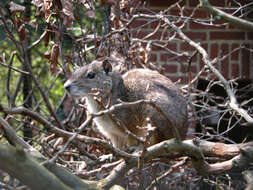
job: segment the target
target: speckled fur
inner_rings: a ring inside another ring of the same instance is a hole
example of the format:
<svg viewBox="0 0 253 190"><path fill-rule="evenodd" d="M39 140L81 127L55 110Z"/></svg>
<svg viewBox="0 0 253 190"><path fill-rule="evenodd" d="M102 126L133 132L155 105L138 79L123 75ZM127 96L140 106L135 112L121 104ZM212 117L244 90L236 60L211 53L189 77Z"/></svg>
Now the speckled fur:
<svg viewBox="0 0 253 190"><path fill-rule="evenodd" d="M103 61L92 61L94 62L77 70L68 81L64 85L72 96L85 96L88 105L88 110L91 112L95 112L103 108L95 101L91 101L93 97L90 93L94 92L94 89L99 89L102 98L106 103L110 97L111 105L118 103L119 99L125 102L131 102L143 99L150 100L160 107L170 120L173 125L178 129L182 138L185 138L188 126L187 104L179 89L167 78L157 72L146 69L134 69L129 71L122 76L115 71L106 74L103 70ZM152 125L157 128L150 140L150 144L154 144L174 137L172 131L165 118L158 113L151 105L143 104L144 105L133 106L115 111L112 115L106 115L96 119L95 122L98 127L99 131L109 139L110 139L114 146L121 148L126 148L123 146L138 146L138 141L131 137L126 135L123 129L120 128L116 121L118 121L127 127L130 131L139 136L144 136L147 132L138 128L146 126L146 118L150 118ZM89 79L86 77L88 72L95 72L97 76L93 79ZM92 106L97 108L95 110L91 108ZM115 118L112 121L111 118Z"/></svg>

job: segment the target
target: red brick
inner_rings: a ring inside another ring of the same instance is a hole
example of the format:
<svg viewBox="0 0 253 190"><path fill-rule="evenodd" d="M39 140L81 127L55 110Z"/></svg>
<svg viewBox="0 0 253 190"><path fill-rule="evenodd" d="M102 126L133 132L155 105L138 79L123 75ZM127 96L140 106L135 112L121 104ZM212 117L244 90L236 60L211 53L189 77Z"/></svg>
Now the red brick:
<svg viewBox="0 0 253 190"><path fill-rule="evenodd" d="M217 57L218 57L219 51L219 46L216 42L215 44L211 44L210 51L210 58L213 59Z"/></svg>
<svg viewBox="0 0 253 190"><path fill-rule="evenodd" d="M180 68L180 72L184 73L188 73L188 65L183 64L185 65L182 64ZM197 69L196 65L191 65L191 69L190 67L191 73L197 73Z"/></svg>
<svg viewBox="0 0 253 190"><path fill-rule="evenodd" d="M248 40L253 40L253 32L247 32Z"/></svg>
<svg viewBox="0 0 253 190"><path fill-rule="evenodd" d="M169 42L167 46L164 47L166 48L173 51L177 51L177 44L172 42L170 44ZM151 47L152 52L153 51L164 51L165 49L161 47L153 45Z"/></svg>
<svg viewBox="0 0 253 190"><path fill-rule="evenodd" d="M234 52L231 54L231 60L235 61L239 61L239 51L241 50L238 50ZM231 51L232 51L240 46L239 44L235 43L234 42L231 46Z"/></svg>
<svg viewBox="0 0 253 190"><path fill-rule="evenodd" d="M149 0L148 2L148 6L153 7L161 7L166 8L178 2L178 0L172 0L168 1L162 0ZM185 2L186 0L182 1L180 4L181 6L185 5Z"/></svg>
<svg viewBox="0 0 253 190"><path fill-rule="evenodd" d="M141 14L139 13L146 14L153 14L154 12L157 13L161 11L162 10L158 10L152 9L152 11L146 8L142 9L138 9L137 12L137 13Z"/></svg>
<svg viewBox="0 0 253 190"><path fill-rule="evenodd" d="M192 59L191 62L194 63L198 61L198 57L201 56L197 53ZM190 58L191 58L191 55L188 59L187 63L188 63ZM192 55L193 57L193 52ZM195 52L194 51L194 53L195 53Z"/></svg>
<svg viewBox="0 0 253 190"><path fill-rule="evenodd" d="M242 49L241 54L241 58L242 72L242 76L245 77L249 77L250 75L250 52L248 50L244 49ZM246 45L246 47L249 47L249 45Z"/></svg>
<svg viewBox="0 0 253 190"><path fill-rule="evenodd" d="M151 33L151 31L145 31L139 30L137 31L133 31L133 37L135 37L141 39L142 39ZM163 32L159 31L157 32L148 38L149 39L154 39L159 40L161 38L162 34L162 33ZM167 33L166 33L162 36L167 37Z"/></svg>
<svg viewBox="0 0 253 190"><path fill-rule="evenodd" d="M143 25L147 23L147 20L139 19L134 20L132 23L131 23L129 27L132 29L143 26Z"/></svg>
<svg viewBox="0 0 253 190"><path fill-rule="evenodd" d="M210 40L245 40L245 32L232 32L226 31L228 32L224 32L216 31L218 32L211 31L210 34Z"/></svg>
<svg viewBox="0 0 253 190"><path fill-rule="evenodd" d="M152 53L150 54L149 55L149 61L154 62L158 61L157 60L157 55Z"/></svg>
<svg viewBox="0 0 253 190"><path fill-rule="evenodd" d="M181 14L179 9L171 9L169 12L170 15L179 16L181 15L179 14Z"/></svg>
<svg viewBox="0 0 253 190"><path fill-rule="evenodd" d="M184 56L176 56L174 60L175 60L180 63L186 63L187 61L187 64L189 60L189 56L182 55Z"/></svg>
<svg viewBox="0 0 253 190"><path fill-rule="evenodd" d="M215 0L209 0L209 3L214 6L219 6L223 7L225 5L225 1ZM193 0L189 0L189 6L194 7L196 7L199 3L199 1Z"/></svg>
<svg viewBox="0 0 253 190"><path fill-rule="evenodd" d="M204 66L205 65L201 58L200 57L199 66L200 71Z"/></svg>
<svg viewBox="0 0 253 190"><path fill-rule="evenodd" d="M207 18L209 14L208 13L208 12L202 9L203 10L198 9L196 10L195 11L193 17L194 18ZM193 11L193 9L184 9L183 12L183 16L188 17L192 15ZM179 15L179 11L174 9L173 8L170 12L170 14L175 15Z"/></svg>
<svg viewBox="0 0 253 190"><path fill-rule="evenodd" d="M203 41L207 39L207 36L206 32L185 32L184 34L192 40L195 40L193 41L198 40L199 40Z"/></svg>
<svg viewBox="0 0 253 190"><path fill-rule="evenodd" d="M229 58L227 58L221 61L221 71L223 75L226 79L229 79L229 69L230 65L229 62Z"/></svg>
<svg viewBox="0 0 253 190"><path fill-rule="evenodd" d="M225 78L228 79L229 77L229 66L230 68L229 61L229 56L227 57L223 60L221 62L221 71ZM227 44L221 44L220 48L221 52L221 56L220 54L221 57L227 54L228 54L229 50L229 45Z"/></svg>
<svg viewBox="0 0 253 190"><path fill-rule="evenodd" d="M204 48L208 53L208 48L209 44L207 43L201 43L201 47Z"/></svg>
<svg viewBox="0 0 253 190"><path fill-rule="evenodd" d="M153 45L151 47L151 51L162 51L163 49L163 48Z"/></svg>
<svg viewBox="0 0 253 190"><path fill-rule="evenodd" d="M164 71L166 73L177 73L178 71L178 65L166 64L163 65Z"/></svg>
<svg viewBox="0 0 253 190"><path fill-rule="evenodd" d="M235 30L242 29L240 27L230 24L228 26L228 30Z"/></svg>
<svg viewBox="0 0 253 190"><path fill-rule="evenodd" d="M157 21L155 21L151 23L149 24L151 25L149 25L151 29L156 29L159 23L159 21L155 20Z"/></svg>
<svg viewBox="0 0 253 190"><path fill-rule="evenodd" d="M169 42L167 46L167 48L173 51L177 51L177 44L172 42Z"/></svg>
<svg viewBox="0 0 253 190"><path fill-rule="evenodd" d="M162 31L157 31L155 34L148 38L149 39L155 39L159 40L162 38L160 37L164 37L162 39L169 37L168 36L167 32L163 33ZM151 33L153 32L149 32L149 34Z"/></svg>
<svg viewBox="0 0 253 190"><path fill-rule="evenodd" d="M229 52L229 45L226 43L221 44L221 48L220 46L221 52L221 56L223 56Z"/></svg>
<svg viewBox="0 0 253 190"><path fill-rule="evenodd" d="M167 62L168 60L169 53L161 53L160 56L159 60L162 62Z"/></svg>
<svg viewBox="0 0 253 190"><path fill-rule="evenodd" d="M180 51L194 51L195 49L187 43L186 42L182 42L181 44L180 42Z"/></svg>
<svg viewBox="0 0 253 190"><path fill-rule="evenodd" d="M200 9L196 10L194 14L194 18L207 18L209 16L206 10L198 10Z"/></svg>
<svg viewBox="0 0 253 190"><path fill-rule="evenodd" d="M231 72L232 70L231 76L232 74L231 78L235 78L240 76L239 75L240 70L238 69L240 69L238 64L232 64L231 67Z"/></svg>
<svg viewBox="0 0 253 190"><path fill-rule="evenodd" d="M176 56L170 53L161 53L160 56L160 61L163 62L168 62L168 60Z"/></svg>

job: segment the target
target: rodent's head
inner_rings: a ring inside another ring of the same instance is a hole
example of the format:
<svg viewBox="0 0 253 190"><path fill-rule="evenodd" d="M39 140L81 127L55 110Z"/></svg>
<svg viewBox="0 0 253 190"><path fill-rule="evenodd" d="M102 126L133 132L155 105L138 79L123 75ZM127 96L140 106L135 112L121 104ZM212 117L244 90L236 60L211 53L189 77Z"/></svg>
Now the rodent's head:
<svg viewBox="0 0 253 190"><path fill-rule="evenodd" d="M102 96L110 92L112 89L113 82L112 81L112 67L108 60L99 61L95 60L90 64L84 66L76 70L69 79L65 82L64 86L71 96L78 97L80 98L84 96L91 95L97 92L100 92L101 96Z"/></svg>

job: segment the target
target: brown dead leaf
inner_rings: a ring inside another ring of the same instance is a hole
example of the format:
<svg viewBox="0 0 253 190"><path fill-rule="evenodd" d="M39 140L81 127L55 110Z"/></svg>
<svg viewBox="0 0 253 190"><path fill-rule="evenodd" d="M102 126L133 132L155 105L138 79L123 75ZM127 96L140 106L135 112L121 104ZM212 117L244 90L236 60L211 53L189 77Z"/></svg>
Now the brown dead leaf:
<svg viewBox="0 0 253 190"><path fill-rule="evenodd" d="M118 3L117 2L116 0L101 0L101 5L103 6L107 5L114 6Z"/></svg>
<svg viewBox="0 0 253 190"><path fill-rule="evenodd" d="M44 41L45 46L48 46L50 38L50 34L48 30L47 30L45 35L43 39Z"/></svg>
<svg viewBox="0 0 253 190"><path fill-rule="evenodd" d="M84 5L83 6L87 9L95 9L95 8L94 4L89 2L89 0L79 0L80 3Z"/></svg>
<svg viewBox="0 0 253 190"><path fill-rule="evenodd" d="M44 56L46 59L50 59L50 51L46 51L44 54Z"/></svg>
<svg viewBox="0 0 253 190"><path fill-rule="evenodd" d="M18 35L21 41L24 41L25 40L27 35L26 34L25 26L23 23L18 29Z"/></svg>
<svg viewBox="0 0 253 190"><path fill-rule="evenodd" d="M147 65L148 59L148 50L144 48L143 47L141 43L140 43L137 45L128 52L130 57L131 57L132 61L133 64L138 66L139 67L143 67L145 68L146 63Z"/></svg>
<svg viewBox="0 0 253 190"><path fill-rule="evenodd" d="M25 10L25 7L20 5L13 2L10 2L9 5L10 6L9 9L11 13L22 12L26 11Z"/></svg>
<svg viewBox="0 0 253 190"><path fill-rule="evenodd" d="M142 46L139 50L139 56L141 60L144 64L146 64L148 59L148 55L146 49L145 50Z"/></svg>
<svg viewBox="0 0 253 190"><path fill-rule="evenodd" d="M50 18L52 14L51 8L52 6L52 1L50 0L44 0L43 3L43 9L45 17L46 22L49 23Z"/></svg>
<svg viewBox="0 0 253 190"><path fill-rule="evenodd" d="M65 25L69 25L71 24L73 20L75 20L73 12L73 6L72 1L66 0L61 0L63 16L63 24Z"/></svg>
<svg viewBox="0 0 253 190"><path fill-rule="evenodd" d="M89 18L95 18L96 15L95 15L94 11L90 10L89 10L85 12L85 15Z"/></svg>
<svg viewBox="0 0 253 190"><path fill-rule="evenodd" d="M31 4L32 3L35 7L37 7L35 14L35 16L39 16L43 14L43 7L42 9L44 1L45 0L32 0Z"/></svg>
<svg viewBox="0 0 253 190"><path fill-rule="evenodd" d="M54 44L51 50L50 55L50 69L51 73L54 73L52 74L56 73L58 64L59 49L59 45L58 44Z"/></svg>
<svg viewBox="0 0 253 190"><path fill-rule="evenodd" d="M37 7L42 7L43 5L43 0L32 0L32 2L31 3Z"/></svg>

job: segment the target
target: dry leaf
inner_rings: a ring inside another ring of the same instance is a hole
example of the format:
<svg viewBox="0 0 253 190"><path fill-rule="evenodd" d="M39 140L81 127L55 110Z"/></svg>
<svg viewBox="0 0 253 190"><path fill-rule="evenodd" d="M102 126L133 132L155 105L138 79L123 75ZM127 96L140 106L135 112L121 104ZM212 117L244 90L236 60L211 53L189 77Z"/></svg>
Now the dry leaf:
<svg viewBox="0 0 253 190"><path fill-rule="evenodd" d="M51 50L50 55L50 70L53 74L56 73L58 64L59 49L59 45L58 44L54 44Z"/></svg>
<svg viewBox="0 0 253 190"><path fill-rule="evenodd" d="M43 8L46 22L49 23L50 18L52 14L51 8L52 6L52 1L48 0L44 0L43 3Z"/></svg>
<svg viewBox="0 0 253 190"><path fill-rule="evenodd" d="M25 7L20 5L13 2L10 2L9 4L10 8L8 9L12 12L10 13L23 12L25 11Z"/></svg>
<svg viewBox="0 0 253 190"><path fill-rule="evenodd" d="M50 32L47 30L45 35L43 39L44 41L45 46L48 46L50 38Z"/></svg>
<svg viewBox="0 0 253 190"><path fill-rule="evenodd" d="M43 5L43 0L32 0L32 2L31 3L37 7L42 7Z"/></svg>
<svg viewBox="0 0 253 190"><path fill-rule="evenodd" d="M63 19L63 24L66 25L70 25L75 18L74 19L73 8L72 1L65 0L61 0L62 5Z"/></svg>
<svg viewBox="0 0 253 190"><path fill-rule="evenodd" d="M46 51L44 54L44 56L46 59L50 59L50 51Z"/></svg>
<svg viewBox="0 0 253 190"><path fill-rule="evenodd" d="M95 15L94 11L90 10L89 10L85 12L85 15L90 18L95 18L96 15Z"/></svg>
<svg viewBox="0 0 253 190"><path fill-rule="evenodd" d="M26 33L25 26L23 23L18 29L18 35L21 41L24 41L26 38Z"/></svg>
<svg viewBox="0 0 253 190"><path fill-rule="evenodd" d="M101 5L103 6L108 5L113 6L117 4L117 1L115 0L101 0Z"/></svg>
<svg viewBox="0 0 253 190"><path fill-rule="evenodd" d="M84 5L83 6L87 9L95 9L94 4L93 3L89 3L88 0L79 0L80 3Z"/></svg>

